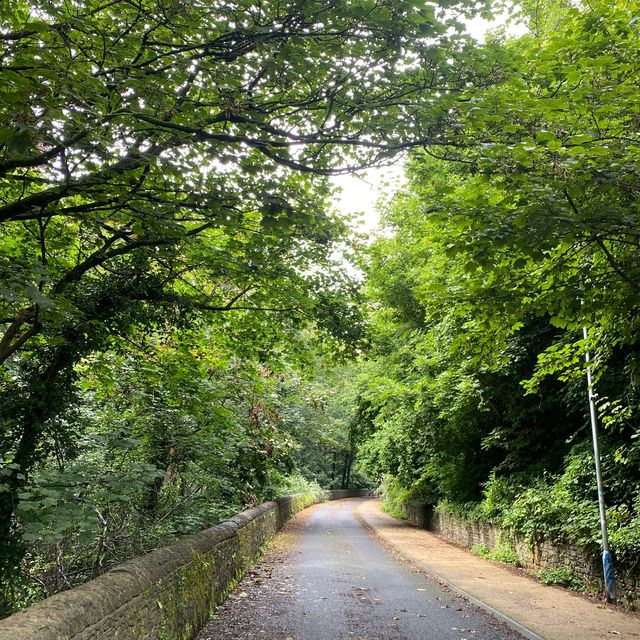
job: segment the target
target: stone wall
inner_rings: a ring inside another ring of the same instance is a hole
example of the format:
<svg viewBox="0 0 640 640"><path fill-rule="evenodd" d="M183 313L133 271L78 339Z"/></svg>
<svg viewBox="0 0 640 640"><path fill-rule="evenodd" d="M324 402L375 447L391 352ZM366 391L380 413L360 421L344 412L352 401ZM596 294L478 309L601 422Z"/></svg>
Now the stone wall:
<svg viewBox="0 0 640 640"><path fill-rule="evenodd" d="M374 490L364 489L340 489L338 490L331 490L327 492L329 500L333 500L346 498L365 497L374 497L375 495Z"/></svg>
<svg viewBox="0 0 640 640"><path fill-rule="evenodd" d="M402 506L407 520L415 525L429 530L456 544L468 548L481 545L493 551L498 543L507 543L514 548L523 567L535 571L565 567L570 567L574 574L582 580L586 587L602 590L601 554L574 544L553 543L549 541L543 541L532 547L527 544L522 536L504 531L491 523L481 520L467 520L428 505L417 503L407 503ZM616 569L618 598L621 602L634 609L640 609L640 562L628 564L617 563Z"/></svg>
<svg viewBox="0 0 640 640"><path fill-rule="evenodd" d="M0 622L0 640L188 640L209 618L216 606L222 602L235 583L252 564L262 548L293 515L310 504L324 500L360 496L369 493L363 490L323 492L311 498L307 496L293 496L266 503L243 512L220 524L183 539L177 543L123 563L95 579L68 591L57 594Z"/></svg>

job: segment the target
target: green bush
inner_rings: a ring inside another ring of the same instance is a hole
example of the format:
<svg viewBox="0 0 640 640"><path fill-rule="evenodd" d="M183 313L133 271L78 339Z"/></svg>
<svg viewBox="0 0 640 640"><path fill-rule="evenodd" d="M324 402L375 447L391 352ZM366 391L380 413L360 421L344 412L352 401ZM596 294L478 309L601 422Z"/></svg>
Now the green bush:
<svg viewBox="0 0 640 640"><path fill-rule="evenodd" d="M491 522L498 521L502 516L502 514L508 510L516 499L518 495L522 490L522 484L516 480L513 476L497 476L494 469L491 473L488 480L483 486L483 499L481 503L481 511L484 518Z"/></svg>
<svg viewBox="0 0 640 640"><path fill-rule="evenodd" d="M490 557L491 551L486 545L482 544L472 545L470 551L476 555L483 557Z"/></svg>
<svg viewBox="0 0 640 640"><path fill-rule="evenodd" d="M293 474L288 476L281 476L278 480L273 489L274 497L302 494L310 497L318 495L323 491L319 484L315 481L311 481L299 474Z"/></svg>
<svg viewBox="0 0 640 640"><path fill-rule="evenodd" d="M403 519L406 518L402 505L408 501L411 494L410 490L402 486L402 483L396 478L390 475L385 475L379 488L378 492L382 500L382 510L392 516Z"/></svg>
<svg viewBox="0 0 640 640"><path fill-rule="evenodd" d="M527 543L532 547L540 543L544 540L559 540L563 538L563 526L570 514L571 506L571 498L567 492L559 491L554 491L554 487L541 481L534 486L523 491L516 499L508 510L502 513L501 525L524 536Z"/></svg>
<svg viewBox="0 0 640 640"><path fill-rule="evenodd" d="M407 488L401 479L390 474L385 474L377 492L382 499L382 510L392 516L404 519L406 516L403 509L403 504L416 503L430 505L435 504L436 499L432 485L428 478L422 477L416 480Z"/></svg>
<svg viewBox="0 0 640 640"><path fill-rule="evenodd" d="M437 510L444 513L448 513L454 516L467 521L477 521L485 519L482 506L482 503L474 502L466 502L458 503L445 500L441 500L437 506Z"/></svg>
<svg viewBox="0 0 640 640"><path fill-rule="evenodd" d="M538 578L543 584L561 586L574 590L579 591L584 591L584 582L577 576L576 576L571 567L567 566L561 566L563 567L544 569L537 573Z"/></svg>
<svg viewBox="0 0 640 640"><path fill-rule="evenodd" d="M508 542L498 541L493 550L489 549L486 545L482 544L471 546L471 552L479 556L518 567L522 566L520 559L514 547Z"/></svg>
<svg viewBox="0 0 640 640"><path fill-rule="evenodd" d="M522 566L520 559L513 545L509 542L499 541L490 553L490 557L495 560L504 563L510 564L517 567Z"/></svg>
<svg viewBox="0 0 640 640"><path fill-rule="evenodd" d="M640 494L639 492L632 511L625 505L607 510L609 529L609 538L610 544L615 551L618 560L636 563L640 555L640 516Z"/></svg>

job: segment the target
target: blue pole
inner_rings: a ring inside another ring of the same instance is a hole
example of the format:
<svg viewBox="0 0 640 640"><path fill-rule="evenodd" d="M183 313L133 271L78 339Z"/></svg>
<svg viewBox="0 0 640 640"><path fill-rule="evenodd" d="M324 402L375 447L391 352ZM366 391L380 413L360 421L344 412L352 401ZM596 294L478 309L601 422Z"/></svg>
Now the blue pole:
<svg viewBox="0 0 640 640"><path fill-rule="evenodd" d="M608 602L615 603L616 597L615 575L613 562L608 543L608 536L603 484L601 470L598 437L597 412L595 402L597 396L593 390L593 386L590 354L586 346L588 335L587 328L583 326L583 335L585 342L585 357L587 368L587 380L594 455L598 495L598 499L603 551L602 558L605 596Z"/></svg>

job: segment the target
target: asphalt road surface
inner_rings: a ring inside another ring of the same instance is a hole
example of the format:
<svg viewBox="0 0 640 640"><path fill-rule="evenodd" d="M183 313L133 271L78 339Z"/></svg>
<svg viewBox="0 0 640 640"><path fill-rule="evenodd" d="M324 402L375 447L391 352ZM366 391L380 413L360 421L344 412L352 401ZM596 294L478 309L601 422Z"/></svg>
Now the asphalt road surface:
<svg viewBox="0 0 640 640"><path fill-rule="evenodd" d="M197 640L252 640L256 638L275 640L504 640L523 637L486 612L444 590L431 579L391 552L362 525L351 511L361 501L352 499L321 504L307 510L292 520L279 535L273 548L246 577L199 636Z"/></svg>

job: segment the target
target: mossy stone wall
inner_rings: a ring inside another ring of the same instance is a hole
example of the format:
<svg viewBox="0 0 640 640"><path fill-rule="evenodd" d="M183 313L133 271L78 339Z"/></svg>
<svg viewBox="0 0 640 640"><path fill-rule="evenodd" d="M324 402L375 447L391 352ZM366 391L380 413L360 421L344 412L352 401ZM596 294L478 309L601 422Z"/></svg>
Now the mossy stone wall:
<svg viewBox="0 0 640 640"><path fill-rule="evenodd" d="M122 564L93 580L68 591L57 594L40 603L0 621L0 640L189 640L206 621L242 575L253 563L263 547L294 514L313 503L328 499L366 495L364 491L348 492L325 492L312 496L293 496L266 503L243 512L220 524L183 539L174 545L156 550Z"/></svg>
<svg viewBox="0 0 640 640"><path fill-rule="evenodd" d="M602 573L600 553L583 547L577 544L555 542L544 540L533 546L528 545L523 536L506 531L490 522L480 519L468 520L455 515L422 503L408 503L402 506L406 519L413 524L438 534L447 540L468 548L481 545L493 551L499 542L508 543L514 548L522 566L534 571L569 567L575 575L583 581L585 587L602 591ZM640 609L640 569L637 562L627 564L617 563L616 569L618 598L620 602L633 609Z"/></svg>

